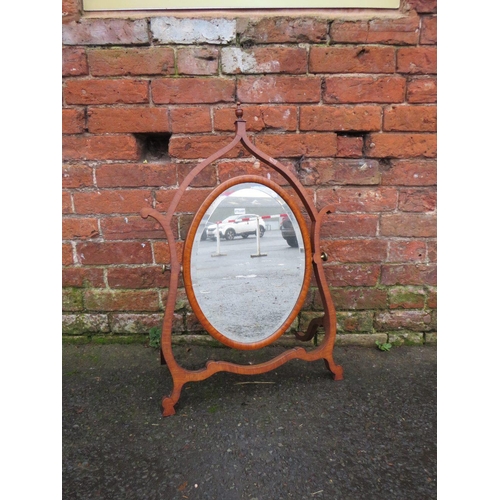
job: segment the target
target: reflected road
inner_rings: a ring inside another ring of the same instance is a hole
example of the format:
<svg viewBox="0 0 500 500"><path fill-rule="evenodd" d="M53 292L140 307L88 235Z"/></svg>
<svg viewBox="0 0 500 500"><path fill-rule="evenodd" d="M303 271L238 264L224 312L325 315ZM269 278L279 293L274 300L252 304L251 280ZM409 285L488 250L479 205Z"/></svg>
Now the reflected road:
<svg viewBox="0 0 500 500"><path fill-rule="evenodd" d="M217 252L217 241L206 240L202 242L197 235L191 258L191 272L194 292L199 305L207 319L218 331L228 338L238 342L249 343L260 341L272 335L288 318L299 297L305 272L305 255L301 248L293 248L289 246L278 231L267 231L260 241L260 251L268 256L251 258L251 254L257 254L257 237L251 236L246 239L238 238L231 241L220 240L220 253L225 256L211 256Z"/></svg>

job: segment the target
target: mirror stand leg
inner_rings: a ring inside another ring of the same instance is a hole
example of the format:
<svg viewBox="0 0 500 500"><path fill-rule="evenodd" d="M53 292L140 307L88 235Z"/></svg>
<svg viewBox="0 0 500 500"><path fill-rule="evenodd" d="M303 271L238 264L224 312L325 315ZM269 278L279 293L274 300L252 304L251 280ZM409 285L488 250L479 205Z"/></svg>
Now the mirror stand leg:
<svg viewBox="0 0 500 500"><path fill-rule="evenodd" d="M163 410L162 415L165 417L170 416L175 414L175 410L174 406L176 402L172 401L172 399L170 398L164 397L162 403Z"/></svg>
<svg viewBox="0 0 500 500"><path fill-rule="evenodd" d="M333 356L328 358L324 358L325 365L328 370L332 373L334 380L343 380L343 370L342 366L338 365L337 366L333 360Z"/></svg>
<svg viewBox="0 0 500 500"><path fill-rule="evenodd" d="M177 403L180 397L181 391L183 384L176 384L174 379L174 386L171 393L170 397L164 397L162 401L163 412L162 414L164 417L173 415L176 413L174 407Z"/></svg>

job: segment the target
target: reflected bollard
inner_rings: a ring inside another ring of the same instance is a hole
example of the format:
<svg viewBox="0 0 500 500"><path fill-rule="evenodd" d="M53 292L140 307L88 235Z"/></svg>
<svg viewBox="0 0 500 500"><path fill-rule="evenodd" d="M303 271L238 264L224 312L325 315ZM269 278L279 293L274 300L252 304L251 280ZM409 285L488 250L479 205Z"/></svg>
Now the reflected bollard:
<svg viewBox="0 0 500 500"><path fill-rule="evenodd" d="M217 249L216 253L211 254L212 257L224 256L228 255L224 253L220 253L220 234L219 227L220 221L217 221L216 224L217 224L216 235L216 246L217 244L216 251Z"/></svg>
<svg viewBox="0 0 500 500"><path fill-rule="evenodd" d="M257 216L256 240L257 242L257 253L255 254L251 254L251 255L252 258L256 257L260 257L267 256L267 253L261 253L260 248L260 228L259 219Z"/></svg>

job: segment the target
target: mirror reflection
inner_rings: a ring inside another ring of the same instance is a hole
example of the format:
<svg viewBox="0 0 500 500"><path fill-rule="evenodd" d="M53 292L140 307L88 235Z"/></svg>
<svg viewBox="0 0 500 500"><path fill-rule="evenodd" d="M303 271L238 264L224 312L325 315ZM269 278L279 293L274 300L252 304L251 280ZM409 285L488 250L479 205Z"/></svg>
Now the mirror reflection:
<svg viewBox="0 0 500 500"><path fill-rule="evenodd" d="M257 342L269 337L280 328L290 315L300 295L305 273L305 258L303 237L293 211L277 193L262 183L240 183L226 190L214 201L203 216L197 229L192 249L190 270L194 295L206 319L226 338L243 343Z"/></svg>

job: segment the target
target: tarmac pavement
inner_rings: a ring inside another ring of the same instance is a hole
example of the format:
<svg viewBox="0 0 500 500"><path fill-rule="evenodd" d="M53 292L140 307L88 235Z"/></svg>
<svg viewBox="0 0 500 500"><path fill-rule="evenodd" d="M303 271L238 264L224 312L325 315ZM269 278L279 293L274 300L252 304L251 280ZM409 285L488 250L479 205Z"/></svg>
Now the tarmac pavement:
<svg viewBox="0 0 500 500"><path fill-rule="evenodd" d="M161 399L170 393L171 379L167 367L159 364L159 351L140 345L63 345L63 435L63 500L134 499L157 500L198 499L221 500L335 499L344 500L427 500L436 498L437 466L436 448L437 348L432 346L394 347L389 351L354 346L336 347L334 358L344 369L344 381L334 381L322 362L290 361L274 371L255 376L219 373L201 382L184 385L174 416L161 417ZM205 346L174 346L174 352L179 362L190 369L203 366L207 359L225 359L244 364L254 355L256 362L271 358L285 348L274 346L253 353Z"/></svg>

